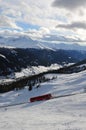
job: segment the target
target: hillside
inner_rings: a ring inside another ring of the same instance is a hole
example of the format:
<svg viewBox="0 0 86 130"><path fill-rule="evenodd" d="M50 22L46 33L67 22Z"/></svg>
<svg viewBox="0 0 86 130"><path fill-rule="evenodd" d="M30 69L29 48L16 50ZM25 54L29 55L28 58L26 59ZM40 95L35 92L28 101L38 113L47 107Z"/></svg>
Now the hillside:
<svg viewBox="0 0 86 130"><path fill-rule="evenodd" d="M72 73L76 73L86 70L86 59L83 60L72 65L62 67L57 70L51 70L51 73L60 73L63 74L61 73L65 74Z"/></svg>
<svg viewBox="0 0 86 130"><path fill-rule="evenodd" d="M12 91L7 93L1 94L0 95L0 106L2 106L10 104L14 104L23 102L27 102L26 104L22 105L8 107L0 108L0 118L1 116L0 125L0 129L3 130L12 130L16 129L17 130L25 129L36 130L34 129L41 130L45 130L50 129L55 130L59 129L60 130L70 130L68 129L75 130L85 130L86 128L86 82L86 71L74 74L58 75L60 74L54 75L47 75L47 77L50 77L57 76L57 78L51 81L47 81L47 82L41 84L39 88L36 88L36 86L34 86L32 91L28 91L28 86L25 87L27 88L17 91ZM56 98L51 100L38 102L30 103L28 103L30 98L30 97L37 96L44 94L51 93L52 95L53 96L59 96L67 94L77 94L75 95L66 97Z"/></svg>
<svg viewBox="0 0 86 130"><path fill-rule="evenodd" d="M51 66L49 65L54 64L56 63L62 65L71 63L75 63L86 58L86 53L85 51L81 52L83 51L63 50L57 50L55 51L47 49L25 49L21 48L23 49L15 48L0 48L0 76L7 75L13 72L17 72L21 71L22 68L27 68L29 66L40 66L38 65L45 66Z"/></svg>

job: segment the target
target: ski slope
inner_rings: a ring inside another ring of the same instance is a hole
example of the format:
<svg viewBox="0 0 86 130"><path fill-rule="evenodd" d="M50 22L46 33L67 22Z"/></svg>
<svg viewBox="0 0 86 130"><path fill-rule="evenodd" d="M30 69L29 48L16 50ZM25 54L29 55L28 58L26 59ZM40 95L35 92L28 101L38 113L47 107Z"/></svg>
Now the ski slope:
<svg viewBox="0 0 86 130"><path fill-rule="evenodd" d="M39 88L36 88L36 86L34 86L32 91L28 91L28 87L26 85L25 89L17 91L12 91L7 93L1 94L0 95L0 106L8 105L9 104L14 104L24 102L29 102L30 97L42 95L43 94L52 93L53 96L58 96L70 94L75 94L77 95L68 96L45 101L36 102L32 103L28 103L17 106L15 106L0 108L0 118L1 116L0 123L0 130L49 130L47 129L54 130L86 130L86 84L86 71L83 71L83 72L71 74L63 75L55 75L53 76L57 76L57 78L55 79L41 84ZM53 75L46 75L48 77L52 77Z"/></svg>

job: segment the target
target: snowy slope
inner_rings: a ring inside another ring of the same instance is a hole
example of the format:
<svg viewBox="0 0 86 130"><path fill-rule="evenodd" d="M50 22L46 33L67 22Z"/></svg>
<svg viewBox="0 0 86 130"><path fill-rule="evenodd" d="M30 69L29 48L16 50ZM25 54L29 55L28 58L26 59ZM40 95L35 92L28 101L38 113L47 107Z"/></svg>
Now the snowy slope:
<svg viewBox="0 0 86 130"><path fill-rule="evenodd" d="M26 69L22 69L20 72L16 72L11 74L7 76L0 76L0 84L2 84L12 82L16 80L17 79L25 77L30 77L30 76L38 74L49 71L50 70L55 70L61 68L62 66L58 64L52 64L52 65L48 67L42 66L35 66L27 67ZM70 65L70 64L69 63L69 65Z"/></svg>
<svg viewBox="0 0 86 130"><path fill-rule="evenodd" d="M51 94L55 96L55 95L59 96L59 95L76 93L77 94L69 97L64 97L50 100L41 102L29 103L31 104L28 103L24 105L9 107L7 109L5 108L0 108L0 118L1 116L0 123L0 130L37 130L49 130L47 129L54 130L86 130L86 93L82 93L86 91L86 71L75 74L61 75L55 75L53 76L57 76L57 79L52 80L45 83L42 83L40 88L36 89L34 85L34 89L30 92L28 91L27 86L25 89L17 91L12 91L4 94L0 94L0 106L8 104L11 104L28 101L30 97L39 95L47 93L53 93ZM47 75L48 77L52 77L53 75Z"/></svg>

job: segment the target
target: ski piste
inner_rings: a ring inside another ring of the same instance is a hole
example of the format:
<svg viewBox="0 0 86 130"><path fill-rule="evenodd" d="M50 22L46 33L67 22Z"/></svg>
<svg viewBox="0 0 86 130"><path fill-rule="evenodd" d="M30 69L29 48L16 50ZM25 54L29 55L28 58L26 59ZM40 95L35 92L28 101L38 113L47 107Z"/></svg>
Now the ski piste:
<svg viewBox="0 0 86 130"><path fill-rule="evenodd" d="M51 100L57 98L62 98L76 95L84 94L86 92L80 92L78 93L74 93L70 94L60 95L59 96L54 93L50 94L53 96L49 99L39 100L42 101ZM15 106L18 106L26 104L30 104L35 102L39 102L37 101L31 102L29 98L27 102L22 102L13 104L5 105L0 106L0 108L7 108ZM38 95L37 97L39 97ZM33 96L32 98L34 98ZM48 94L47 93L47 95L48 95ZM42 94L42 96L43 96L43 95ZM35 98L36 98L36 97L35 96Z"/></svg>

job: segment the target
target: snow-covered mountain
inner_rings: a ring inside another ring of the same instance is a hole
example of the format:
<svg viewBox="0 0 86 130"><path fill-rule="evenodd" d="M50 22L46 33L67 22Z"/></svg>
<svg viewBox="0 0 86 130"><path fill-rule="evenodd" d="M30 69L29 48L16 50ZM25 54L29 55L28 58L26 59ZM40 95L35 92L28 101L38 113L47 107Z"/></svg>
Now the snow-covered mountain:
<svg viewBox="0 0 86 130"><path fill-rule="evenodd" d="M77 45L77 40L76 43L71 42L73 43L67 42L69 43L67 43L63 41L65 39L61 38L59 39L59 37L56 38L58 39L54 39L56 40L52 42L52 38L51 41L45 38L40 40L41 39L36 40L38 39L33 39L26 35L19 35L17 36L0 36L0 45L1 47L5 46L20 48L29 48L44 49L48 49L55 50L59 49L70 50L86 50L86 46L82 46L78 44ZM60 40L59 43L58 40Z"/></svg>
<svg viewBox="0 0 86 130"><path fill-rule="evenodd" d="M39 83L38 80L39 82L39 78L40 76L40 81L43 82L44 80L42 79L45 79L41 76L44 76L46 74L69 74L76 73L86 70L86 60L84 60L75 64L66 64L65 66L57 65L59 64L54 64L50 66L45 67L43 66L29 66L25 69L21 69L21 71L19 72L12 72L11 68L7 69L9 68L6 69L11 70L11 74L9 70L7 73L3 71L2 76L1 78L0 76L0 93L6 92L9 91L14 90L14 88L17 89L23 88L26 83L26 86L29 80L29 84L32 86L31 84L33 83L36 84L34 83ZM2 54L1 56L4 58Z"/></svg>
<svg viewBox="0 0 86 130"><path fill-rule="evenodd" d="M86 53L85 51L81 52L83 51L75 51L69 50L71 51L65 50L56 50L56 51L48 49L34 49L30 48L32 49L27 49L21 48L23 49L17 48L0 48L0 75L7 75L11 73L16 71L17 72L21 71L22 68L27 68L29 66L51 66L49 65L54 64L56 63L60 65L63 65L71 63L75 63L80 61L86 58Z"/></svg>
<svg viewBox="0 0 86 130"><path fill-rule="evenodd" d="M29 48L42 49L51 49L52 51L52 44L48 45L46 43L40 42L41 41L31 39L29 36L16 36L12 37L14 36L8 37L2 37L4 36L0 37L0 45L1 47L6 46L4 47L8 46L7 47L22 48Z"/></svg>
<svg viewBox="0 0 86 130"><path fill-rule="evenodd" d="M24 36L15 36L17 37L13 36L15 37L0 37L0 42L2 46L6 45L4 46L10 46L18 48L38 48L36 44L36 41L31 39L30 37Z"/></svg>

